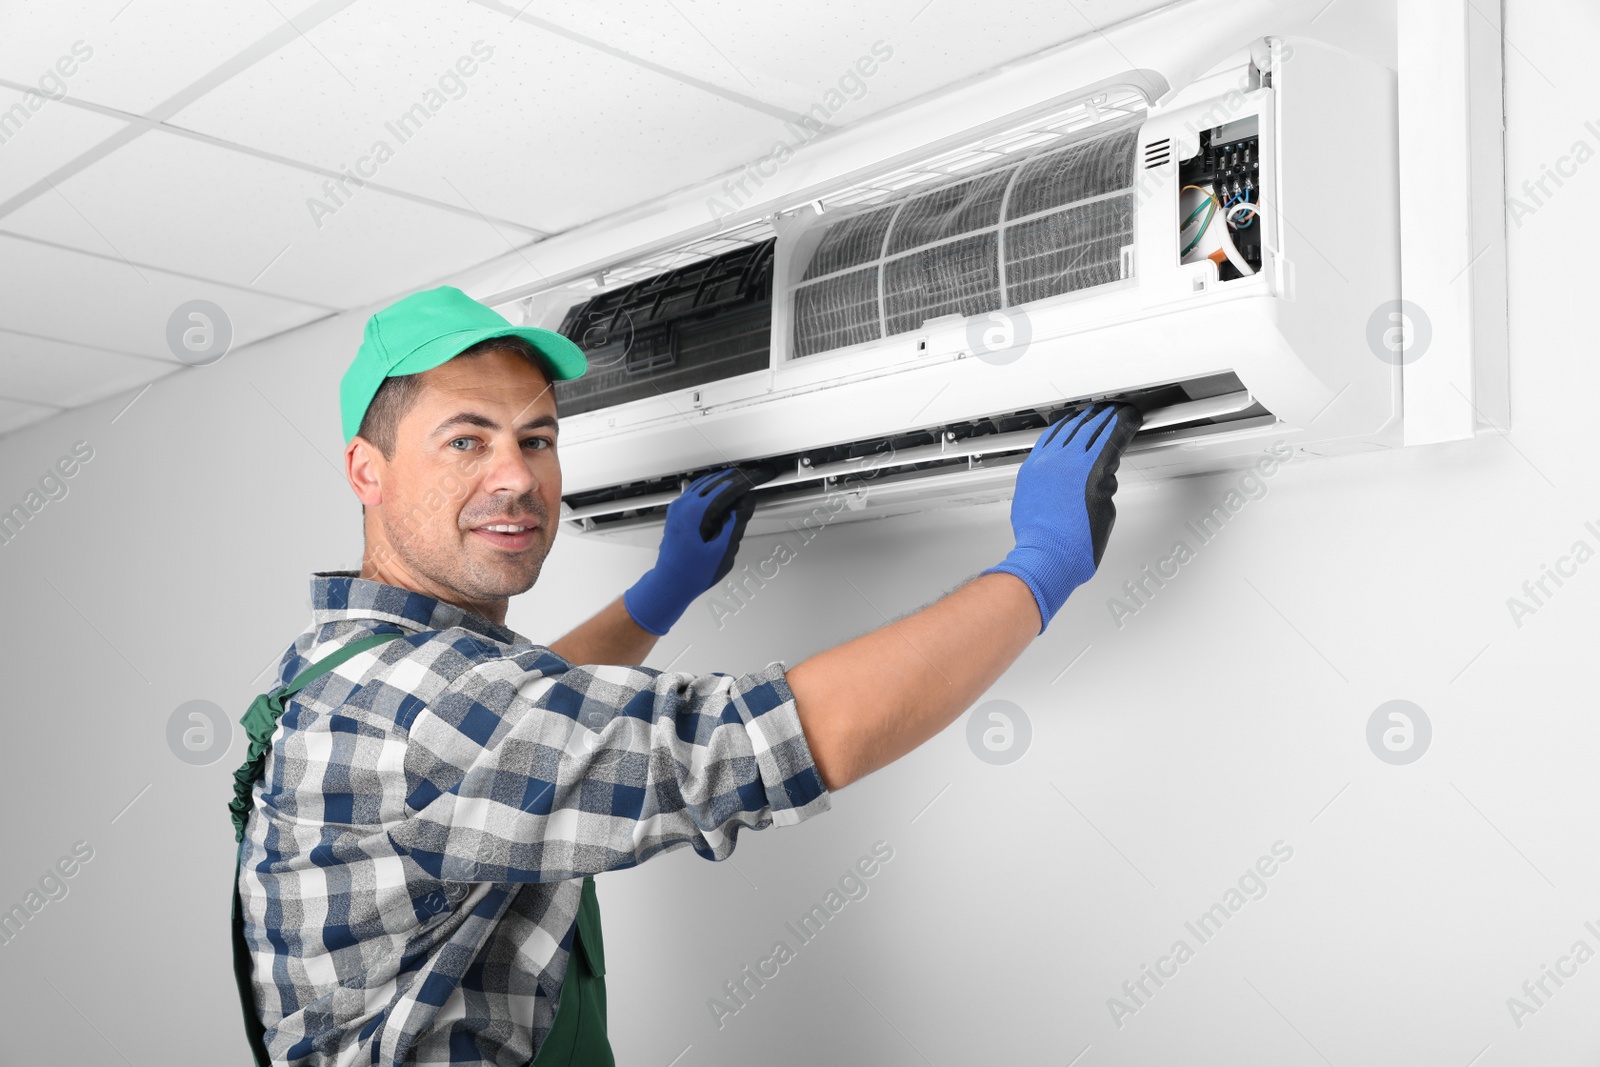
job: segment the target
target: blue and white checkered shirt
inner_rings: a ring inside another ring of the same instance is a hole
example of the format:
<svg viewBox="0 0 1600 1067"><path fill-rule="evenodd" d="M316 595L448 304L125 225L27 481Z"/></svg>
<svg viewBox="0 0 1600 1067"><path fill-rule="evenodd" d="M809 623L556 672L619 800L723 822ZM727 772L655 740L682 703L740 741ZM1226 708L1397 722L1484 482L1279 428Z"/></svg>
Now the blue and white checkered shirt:
<svg viewBox="0 0 1600 1067"><path fill-rule="evenodd" d="M313 624L284 655L277 680L283 684L346 642L374 632L406 635L358 655L292 697L279 724L248 822L239 883L257 1000L273 1061L299 1065L526 1065L551 1028L572 942L583 876L624 869L687 843L706 859L724 860L735 848L738 830L798 823L831 807L800 725L781 661L749 675L695 675L628 666L579 666L478 615L422 594L333 570L312 575Z"/></svg>

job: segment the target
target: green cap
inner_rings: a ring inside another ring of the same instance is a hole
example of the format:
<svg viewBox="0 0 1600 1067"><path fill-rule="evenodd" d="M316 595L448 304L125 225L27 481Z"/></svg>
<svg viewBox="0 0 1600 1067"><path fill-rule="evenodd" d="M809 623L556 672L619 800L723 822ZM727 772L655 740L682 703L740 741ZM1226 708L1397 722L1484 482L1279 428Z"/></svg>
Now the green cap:
<svg viewBox="0 0 1600 1067"><path fill-rule="evenodd" d="M512 336L526 340L541 357L541 365L552 381L575 379L584 373L588 364L581 348L562 334L537 327L515 327L497 312L455 288L447 286L412 294L370 316L362 343L339 385L342 425L346 444L355 437L368 407L385 378L423 372L440 365L479 342L495 337Z"/></svg>

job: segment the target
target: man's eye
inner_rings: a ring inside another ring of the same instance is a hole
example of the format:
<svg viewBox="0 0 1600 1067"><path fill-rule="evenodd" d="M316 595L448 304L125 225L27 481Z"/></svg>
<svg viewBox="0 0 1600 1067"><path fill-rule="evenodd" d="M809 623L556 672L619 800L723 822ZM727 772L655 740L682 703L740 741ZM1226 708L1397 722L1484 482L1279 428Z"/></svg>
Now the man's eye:
<svg viewBox="0 0 1600 1067"><path fill-rule="evenodd" d="M459 437L449 442L451 446L454 446L460 442L467 442L476 443L476 439L471 437Z"/></svg>
<svg viewBox="0 0 1600 1067"><path fill-rule="evenodd" d="M540 450L547 449L554 446L554 441L547 437L540 436L525 440L524 444L534 446Z"/></svg>

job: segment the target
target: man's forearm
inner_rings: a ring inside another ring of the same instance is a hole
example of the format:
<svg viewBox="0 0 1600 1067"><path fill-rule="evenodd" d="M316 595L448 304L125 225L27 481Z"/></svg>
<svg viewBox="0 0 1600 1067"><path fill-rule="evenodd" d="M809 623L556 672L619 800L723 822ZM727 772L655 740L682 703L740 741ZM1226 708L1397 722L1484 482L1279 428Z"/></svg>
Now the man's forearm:
<svg viewBox="0 0 1600 1067"><path fill-rule="evenodd" d="M639 665L652 649L659 638L634 622L620 596L593 616L547 647L573 664L600 664Z"/></svg>
<svg viewBox="0 0 1600 1067"><path fill-rule="evenodd" d="M801 662L786 674L806 738L826 788L836 790L902 756L935 735L963 712L1012 664L1040 630L1042 616L1026 583L1008 573L983 574L918 612Z"/></svg>

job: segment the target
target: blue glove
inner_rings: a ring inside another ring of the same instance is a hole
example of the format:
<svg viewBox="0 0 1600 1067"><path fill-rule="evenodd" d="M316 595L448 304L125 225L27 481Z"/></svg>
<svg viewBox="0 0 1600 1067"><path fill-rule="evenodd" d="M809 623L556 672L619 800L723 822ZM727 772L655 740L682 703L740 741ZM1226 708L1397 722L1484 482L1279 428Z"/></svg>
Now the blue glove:
<svg viewBox="0 0 1600 1067"><path fill-rule="evenodd" d="M1041 616L1040 634L1074 589L1094 575L1115 519L1113 496L1118 486L1115 475L1122 453L1140 427L1143 415L1130 404L1095 405L1058 421L1044 432L1019 469L1010 513L1016 544L1003 562L981 573L1007 572L1023 580L1032 592Z"/></svg>
<svg viewBox="0 0 1600 1067"><path fill-rule="evenodd" d="M624 593L624 606L638 626L658 636L665 635L696 598L722 580L731 570L742 534L756 506L750 490L776 476L777 470L768 463L749 469L726 468L696 478L667 508L664 532L656 564Z"/></svg>

